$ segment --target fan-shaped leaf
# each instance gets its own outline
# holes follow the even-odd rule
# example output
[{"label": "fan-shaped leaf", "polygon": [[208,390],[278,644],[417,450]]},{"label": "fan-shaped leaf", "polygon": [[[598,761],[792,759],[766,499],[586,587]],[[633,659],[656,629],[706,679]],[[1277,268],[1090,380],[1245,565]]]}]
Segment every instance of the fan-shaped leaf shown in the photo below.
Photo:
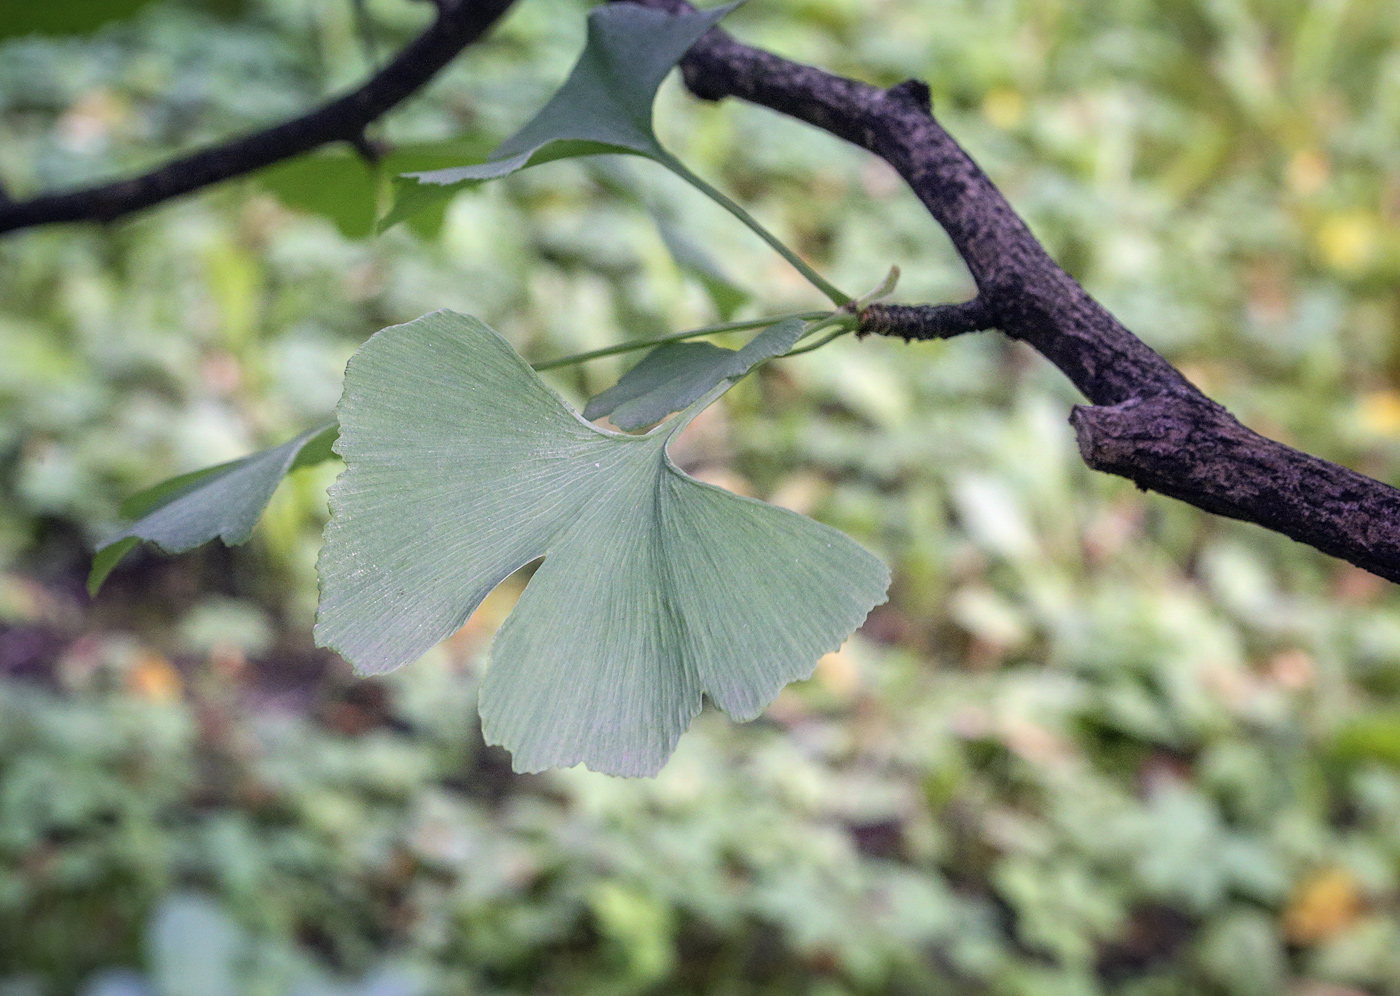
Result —
[{"label": "fan-shaped leaf", "polygon": [[615,153],[641,155],[670,166],[671,158],[658,143],[652,128],[652,105],[661,82],[695,41],[738,4],[674,15],[629,3],[614,3],[595,8],[589,15],[586,46],[568,78],[536,116],[492,153],[486,163],[407,174],[396,181],[396,202],[380,227],[387,227],[471,184],[503,176],[529,166],[568,157]]},{"label": "fan-shaped leaf", "polygon": [[517,771],[578,764],[614,774],[649,775],[661,767],[706,695],[740,720],[755,717],[785,683],[809,675],[819,654],[835,648],[883,596],[889,577],[884,565],[847,536],[804,517],[697,482],[671,464],[665,446],[690,417],[725,389],[721,384],[685,415],[643,436],[600,431],[561,401],[499,335],[475,318],[441,311],[376,334],[349,362],[339,414],[345,471],[331,489],[331,516],[319,565],[322,591],[315,636],[369,674],[408,663],[459,628],[491,589],[523,564],[546,558],[493,644],[480,704],[486,738],[511,750]]},{"label": "fan-shaped leaf", "polygon": [[140,541],[149,541],[166,553],[184,552],[219,537],[228,546],[245,542],[283,477],[292,470],[323,461],[334,455],[331,447],[337,431],[334,425],[309,430],[284,444],[237,460],[179,476],[132,496],[121,508],[124,515],[140,518],[130,526],[108,539],[96,552],[88,581],[89,592],[95,594],[120,559]]},{"label": "fan-shaped leaf", "polygon": [[741,350],[730,350],[707,343],[687,342],[668,343],[652,351],[613,386],[590,400],[583,413],[585,419],[592,420],[607,416],[621,429],[632,430],[650,425],[694,402],[724,380],[737,380],[762,361],[786,352],[801,337],[806,326],[802,319],[789,319],[763,330]]}]

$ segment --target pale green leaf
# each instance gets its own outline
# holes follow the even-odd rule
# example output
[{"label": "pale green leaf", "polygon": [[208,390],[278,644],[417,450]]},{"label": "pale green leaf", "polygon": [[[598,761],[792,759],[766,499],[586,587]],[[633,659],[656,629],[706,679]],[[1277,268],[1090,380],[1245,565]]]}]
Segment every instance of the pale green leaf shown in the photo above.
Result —
[{"label": "pale green leaf", "polygon": [[585,419],[592,420],[607,416],[620,428],[630,431],[650,425],[696,401],[724,380],[737,380],[760,362],[788,351],[803,334],[805,323],[800,319],[789,319],[763,330],[741,350],[730,350],[706,343],[682,342],[665,344],[652,351],[613,386],[590,400],[583,413]]},{"label": "pale green leaf", "polygon": [[491,590],[519,567],[545,557],[492,646],[480,703],[486,740],[507,747],[521,772],[583,763],[599,771],[637,776],[658,771],[707,695],[732,717],[755,717],[786,682],[809,676],[820,654],[835,649],[884,595],[889,573],[881,562],[843,534],[801,516],[697,482],[674,467],[666,445],[700,405],[645,436],[599,430],[562,402],[499,335],[475,318],[439,312],[377,333],[349,362],[339,414],[345,471],[331,489],[331,516],[319,565],[322,589],[316,629],[317,643],[338,650],[363,673],[383,672],[413,660],[458,629]]},{"label": "pale green leaf", "polygon": [[738,4],[673,15],[627,2],[599,6],[589,13],[586,46],[568,78],[536,116],[480,164],[405,174],[395,182],[396,203],[380,227],[387,227],[466,186],[509,174],[525,167],[562,158],[602,154],[636,154],[670,165],[671,158],[660,145],[652,129],[652,104],[663,80],[694,42]]},{"label": "pale green leaf", "polygon": [[182,553],[217,538],[229,546],[245,542],[283,477],[292,470],[330,459],[337,430],[333,425],[310,430],[281,445],[243,458],[176,477],[130,497],[122,506],[122,513],[139,519],[105,541],[96,552],[88,581],[89,592],[95,595],[113,568],[139,541],[150,542],[166,553]]}]

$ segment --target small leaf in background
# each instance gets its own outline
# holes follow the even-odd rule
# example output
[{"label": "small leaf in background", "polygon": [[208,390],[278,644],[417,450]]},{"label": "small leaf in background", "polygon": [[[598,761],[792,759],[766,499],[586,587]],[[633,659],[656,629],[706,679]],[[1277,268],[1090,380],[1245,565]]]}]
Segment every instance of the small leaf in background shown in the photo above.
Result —
[{"label": "small leaf in background", "polygon": [[[445,141],[395,145],[373,165],[357,152],[347,148],[322,149],[279,163],[255,173],[251,178],[288,207],[329,218],[346,238],[358,239],[373,235],[382,203],[388,195],[388,177],[403,172],[438,168],[486,155],[491,146],[482,136],[470,133]],[[441,199],[410,218],[410,227],[423,237],[434,237],[440,228],[447,202]]]},{"label": "small leaf in background", "polygon": [[147,939],[147,955],[155,992],[161,996],[238,996],[241,988],[238,983],[239,963],[244,955],[246,940],[238,926],[218,903],[197,893],[176,893],[162,901],[149,927]]},{"label": "small leaf in background", "polygon": [[94,596],[117,563],[140,541],[148,541],[167,553],[182,553],[217,538],[231,546],[245,542],[283,477],[293,470],[324,461],[334,455],[331,448],[336,436],[336,426],[323,426],[307,431],[284,444],[240,459],[173,478],[131,497],[121,508],[122,513],[139,520],[104,542],[96,551],[88,581],[89,592]]},{"label": "small leaf in background", "polygon": [[181,696],[183,689],[183,681],[177,669],[164,655],[152,650],[137,651],[126,676],[126,685],[133,694],[152,702],[173,702]]},{"label": "small leaf in background", "polygon": [[[26,0],[7,0],[0,8],[0,42],[13,38],[33,36],[79,36],[90,35],[111,24],[132,19],[146,7],[156,6],[156,0],[49,0],[45,2],[30,2]],[[186,0],[180,5],[223,17],[241,13],[246,0]]]},{"label": "small leaf in background", "polygon": [[350,150],[333,148],[314,152],[284,161],[255,174],[255,180],[289,207],[327,217],[346,238],[363,238],[373,233],[381,186],[381,168],[367,162],[364,157]]},{"label": "small leaf in background", "polygon": [[345,471],[331,489],[331,515],[318,568],[322,586],[316,641],[340,652],[363,673],[378,673],[411,661],[460,628],[483,598],[514,570],[545,557],[493,643],[479,703],[486,741],[508,747],[519,772],[578,764],[611,774],[642,775],[658,772],[706,696],[739,720],[756,717],[787,682],[809,676],[820,654],[835,649],[883,596],[890,576],[882,563],[845,535],[801,516],[700,483],[677,470],[665,451],[687,416],[641,437],[604,432],[585,421],[555,395],[503,338],[476,318],[441,311],[376,334],[349,362],[339,414]]},{"label": "small leaf in background", "polygon": [[749,301],[751,296],[746,290],[733,282],[714,258],[667,215],[658,211],[653,211],[659,233],[666,248],[681,270],[699,281],[722,318],[728,320],[738,308]]},{"label": "small leaf in background", "polygon": [[762,331],[740,350],[730,350],[707,343],[691,342],[668,343],[652,351],[610,388],[589,400],[582,417],[591,421],[607,416],[620,428],[631,431],[653,424],[695,402],[726,379],[737,380],[762,361],[787,352],[803,334],[805,323],[800,319],[788,319]]},{"label": "small leaf in background", "polygon": [[1204,974],[1230,996],[1270,996],[1287,991],[1288,961],[1275,925],[1261,910],[1234,909],[1208,922],[1202,931],[1199,957]]},{"label": "small leaf in background", "polygon": [[737,4],[701,11],[670,14],[628,3],[599,6],[589,13],[586,46],[568,78],[533,120],[499,146],[485,163],[406,174],[395,182],[395,204],[380,226],[385,228],[471,184],[507,175],[526,167],[563,158],[603,154],[637,154],[669,165],[673,160],[660,145],[652,129],[652,105],[662,81],[690,47]]},{"label": "small leaf in background", "polygon": [[1290,896],[1283,913],[1283,932],[1291,943],[1298,945],[1312,945],[1326,940],[1348,927],[1358,919],[1363,911],[1363,899],[1359,884],[1353,875],[1344,867],[1331,867],[1319,871],[1300,882]]},{"label": "small leaf in background", "polygon": [[1377,762],[1400,769],[1400,710],[1372,710],[1355,717],[1339,727],[1329,748],[1332,757],[1343,764],[1358,765],[1367,762]]},{"label": "small leaf in background", "polygon": [[140,973],[127,969],[108,969],[100,972],[89,978],[80,991],[79,996],[155,996],[144,977]]},{"label": "small leaf in background", "polygon": [[18,2],[6,3],[0,21],[0,40],[31,35],[87,35],[110,23],[131,17],[154,0],[47,0],[47,2]]},{"label": "small leaf in background", "polygon": [[674,939],[675,927],[672,908],[649,892],[629,887],[614,880],[606,880],[595,886],[588,896],[588,903],[601,934],[611,942],[625,967],[620,974],[626,977],[632,988],[639,989],[658,983],[673,970],[676,958]]}]

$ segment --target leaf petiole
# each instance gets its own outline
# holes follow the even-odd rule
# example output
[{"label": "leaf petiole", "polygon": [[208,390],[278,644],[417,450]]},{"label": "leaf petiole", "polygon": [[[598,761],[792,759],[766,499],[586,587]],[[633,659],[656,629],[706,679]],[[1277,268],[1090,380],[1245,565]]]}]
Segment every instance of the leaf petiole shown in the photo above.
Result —
[{"label": "leaf petiole", "polygon": [[538,372],[667,343],[721,333],[768,327],[789,319],[800,319],[806,321],[818,321],[832,317],[831,312],[804,312],[792,314],[716,324],[642,340],[634,341],[572,355],[531,365]]},{"label": "leaf petiole", "polygon": [[840,337],[856,329],[859,325],[861,312],[872,303],[882,299],[892,293],[901,274],[898,266],[892,266],[881,284],[868,293],[843,305],[840,310],[813,322],[798,341],[808,338],[817,332],[835,325],[839,326],[829,334],[814,343],[790,350],[776,358],[784,358],[803,354],[819,349]]},{"label": "leaf petiole", "polygon": [[843,326],[836,329],[812,344],[791,350],[776,358],[780,359],[803,354],[819,349],[840,337],[849,333],[852,328]]},{"label": "leaf petiole", "polygon": [[678,159],[669,153],[665,153],[665,157],[657,160],[720,205],[744,224],[797,269],[806,279],[824,294],[838,307],[848,305],[853,299],[828,281],[762,225],[737,203],[694,173]]}]

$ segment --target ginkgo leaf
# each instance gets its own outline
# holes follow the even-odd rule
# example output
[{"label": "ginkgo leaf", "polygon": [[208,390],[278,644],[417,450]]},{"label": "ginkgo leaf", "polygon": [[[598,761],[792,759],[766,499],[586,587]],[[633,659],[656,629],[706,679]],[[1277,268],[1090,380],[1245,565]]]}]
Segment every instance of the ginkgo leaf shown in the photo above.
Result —
[{"label": "ginkgo leaf", "polygon": [[612,3],[595,8],[589,13],[586,46],[568,78],[530,122],[499,146],[483,164],[405,174],[395,182],[396,203],[380,225],[383,229],[468,185],[503,176],[526,167],[563,158],[603,154],[636,154],[671,166],[674,160],[659,144],[652,127],[652,105],[662,81],[690,47],[738,3],[712,9],[671,14],[630,3]]},{"label": "ginkgo leaf", "polygon": [[545,558],[491,647],[480,703],[485,737],[509,749],[520,772],[577,764],[613,774],[642,775],[659,771],[706,696],[736,719],[754,718],[787,682],[809,676],[820,654],[836,648],[884,596],[889,573],[880,561],[842,533],[796,514],[695,481],[671,463],[665,448],[684,423],[725,388],[721,384],[684,415],[643,436],[612,433],[591,425],[555,395],[503,338],[474,317],[438,312],[379,332],[350,360],[338,413],[345,470],[330,490],[331,515],[319,564],[321,587],[316,642],[339,651],[362,673],[379,673],[409,662],[458,629],[491,590],[520,566]]},{"label": "ginkgo leaf", "polygon": [[203,469],[162,482],[129,498],[121,507],[122,514],[138,520],[103,543],[96,551],[88,581],[88,590],[94,596],[117,563],[140,541],[150,542],[166,553],[181,553],[218,538],[229,546],[246,542],[282,478],[292,470],[332,458],[337,429],[333,424],[309,430],[282,445],[230,462]]},{"label": "ginkgo leaf", "polygon": [[800,319],[788,319],[762,331],[740,350],[730,350],[707,343],[689,342],[668,343],[652,351],[613,386],[590,400],[584,410],[583,417],[591,421],[608,415],[620,429],[633,430],[650,425],[696,401],[721,382],[740,378],[760,362],[788,351],[803,334],[806,324]]}]

